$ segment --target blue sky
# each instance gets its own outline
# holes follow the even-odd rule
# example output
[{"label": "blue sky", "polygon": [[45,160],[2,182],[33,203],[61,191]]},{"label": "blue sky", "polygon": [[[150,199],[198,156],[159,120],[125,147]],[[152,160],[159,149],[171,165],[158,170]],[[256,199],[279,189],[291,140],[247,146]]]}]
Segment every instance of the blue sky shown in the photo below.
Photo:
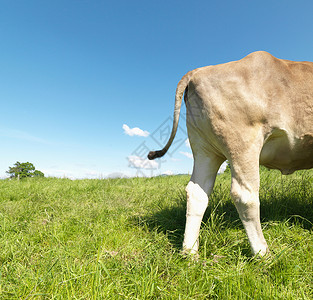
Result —
[{"label": "blue sky", "polygon": [[140,157],[146,155],[145,150],[160,148],[157,137],[164,139],[171,123],[176,85],[185,73],[194,68],[239,59],[256,50],[265,50],[280,58],[313,61],[313,1],[267,1],[135,1],[63,1],[7,0],[0,2],[0,132],[1,146],[0,177],[6,177],[5,171],[17,161],[24,162],[29,161],[48,176],[79,178],[104,178],[113,173],[120,173],[130,176],[137,175],[155,175],[165,173],[187,173],[192,171],[192,160],[186,138],[186,126],[182,119],[173,151],[158,163],[150,166]]}]

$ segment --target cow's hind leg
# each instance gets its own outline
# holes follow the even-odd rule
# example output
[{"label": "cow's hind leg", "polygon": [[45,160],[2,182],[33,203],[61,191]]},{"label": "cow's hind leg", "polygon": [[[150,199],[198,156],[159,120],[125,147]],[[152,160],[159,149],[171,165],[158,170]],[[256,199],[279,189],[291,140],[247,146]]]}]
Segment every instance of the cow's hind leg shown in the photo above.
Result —
[{"label": "cow's hind leg", "polygon": [[248,153],[246,156],[244,155],[239,159],[234,159],[231,163],[232,174],[231,195],[232,197],[244,227],[247,234],[253,255],[265,255],[268,250],[267,244],[264,238],[260,222],[259,187],[259,159],[258,154],[253,155]]},{"label": "cow's hind leg", "polygon": [[213,188],[217,172],[223,160],[215,155],[198,155],[194,157],[194,164],[192,176],[186,188],[187,196],[186,224],[183,245],[183,253],[190,254],[196,254],[198,250],[198,239],[201,222],[208,204],[208,197],[211,193]]}]

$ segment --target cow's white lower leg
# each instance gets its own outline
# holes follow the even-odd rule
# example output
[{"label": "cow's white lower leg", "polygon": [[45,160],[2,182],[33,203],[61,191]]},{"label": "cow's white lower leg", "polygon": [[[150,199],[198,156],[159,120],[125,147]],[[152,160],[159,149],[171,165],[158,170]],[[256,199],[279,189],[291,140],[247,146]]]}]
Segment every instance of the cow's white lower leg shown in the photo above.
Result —
[{"label": "cow's white lower leg", "polygon": [[233,178],[232,185],[231,194],[244,227],[249,240],[249,241],[253,255],[258,255],[262,256],[266,254],[268,250],[268,247],[263,234],[260,222],[260,217],[259,202],[258,191],[253,191],[253,189],[247,188],[244,184],[239,184],[237,180]]},{"label": "cow's white lower leg", "polygon": [[[194,156],[194,166],[192,175],[190,181],[186,187],[187,197],[186,224],[183,245],[183,253],[196,254],[198,250],[198,240],[200,228],[203,216],[208,205],[208,198],[212,192],[217,172],[223,160],[219,157],[213,154],[208,155],[208,153],[203,154],[198,152],[198,154]],[[190,140],[191,145],[194,153],[194,141]]]},{"label": "cow's white lower leg", "polygon": [[194,182],[190,181],[186,187],[187,197],[186,225],[183,246],[183,251],[187,253],[193,254],[197,253],[198,249],[198,242],[199,232],[203,216],[208,204],[208,196],[200,186]]}]

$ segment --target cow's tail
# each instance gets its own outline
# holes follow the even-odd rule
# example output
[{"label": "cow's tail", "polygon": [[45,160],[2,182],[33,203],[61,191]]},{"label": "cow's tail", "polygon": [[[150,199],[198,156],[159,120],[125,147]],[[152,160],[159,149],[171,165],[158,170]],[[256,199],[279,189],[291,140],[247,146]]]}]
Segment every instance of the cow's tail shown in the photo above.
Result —
[{"label": "cow's tail", "polygon": [[167,152],[171,145],[173,141],[177,131],[180,112],[183,94],[184,94],[185,90],[188,85],[191,78],[195,70],[193,70],[184,75],[180,81],[177,86],[175,98],[175,104],[174,115],[172,131],[169,140],[165,146],[162,150],[152,151],[149,152],[148,157],[149,160],[152,160],[156,158],[161,157]]}]

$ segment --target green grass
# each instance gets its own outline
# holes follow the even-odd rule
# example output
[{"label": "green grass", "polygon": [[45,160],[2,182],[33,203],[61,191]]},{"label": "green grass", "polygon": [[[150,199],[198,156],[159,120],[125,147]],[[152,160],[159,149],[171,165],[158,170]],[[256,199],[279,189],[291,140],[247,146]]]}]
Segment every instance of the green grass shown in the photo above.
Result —
[{"label": "green grass", "polygon": [[258,260],[251,258],[249,245],[244,230],[229,196],[230,174],[219,175],[204,219],[200,235],[200,256],[198,261],[181,257],[180,250],[184,232],[186,198],[184,189],[190,177],[186,176],[101,180],[76,180],[46,178],[15,181],[0,180],[0,299],[294,299],[313,299],[313,242],[312,237],[313,209],[313,171],[305,171],[286,177],[277,172],[262,169],[260,194],[262,226],[271,251],[271,256]]}]

